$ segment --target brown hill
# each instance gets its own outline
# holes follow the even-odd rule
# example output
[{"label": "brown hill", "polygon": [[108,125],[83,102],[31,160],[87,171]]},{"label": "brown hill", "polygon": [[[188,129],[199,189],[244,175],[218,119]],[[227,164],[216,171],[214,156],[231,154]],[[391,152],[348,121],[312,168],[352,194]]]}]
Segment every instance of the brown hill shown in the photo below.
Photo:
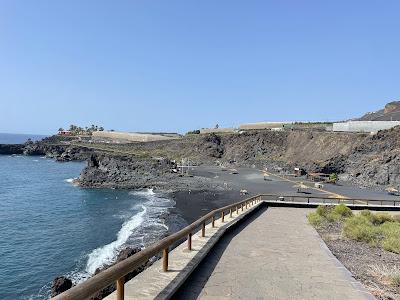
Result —
[{"label": "brown hill", "polygon": [[385,105],[384,109],[379,110],[375,112],[371,112],[366,114],[362,117],[356,120],[367,121],[400,121],[400,101],[394,101]]}]

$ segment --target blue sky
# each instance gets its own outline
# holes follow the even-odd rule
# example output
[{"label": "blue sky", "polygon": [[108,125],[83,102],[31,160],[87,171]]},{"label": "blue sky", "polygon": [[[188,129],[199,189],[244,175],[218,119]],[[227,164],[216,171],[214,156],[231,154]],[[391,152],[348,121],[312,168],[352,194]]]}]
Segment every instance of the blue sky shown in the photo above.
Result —
[{"label": "blue sky", "polygon": [[109,129],[132,131],[182,131],[215,125],[232,126],[244,122],[283,120],[334,120],[350,118],[380,108],[386,103],[400,98],[400,32],[400,1],[207,1],[147,1],[40,1],[2,0],[0,4],[0,132],[51,133],[72,123],[84,126],[94,123]]}]

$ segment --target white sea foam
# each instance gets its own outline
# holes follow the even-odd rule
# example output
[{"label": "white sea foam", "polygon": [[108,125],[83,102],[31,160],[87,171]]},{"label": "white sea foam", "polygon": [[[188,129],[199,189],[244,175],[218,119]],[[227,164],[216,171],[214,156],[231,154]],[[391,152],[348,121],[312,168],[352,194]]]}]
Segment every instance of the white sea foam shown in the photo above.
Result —
[{"label": "white sea foam", "polygon": [[98,248],[89,253],[85,269],[83,272],[75,272],[74,276],[69,275],[75,283],[83,281],[92,275],[99,268],[105,265],[113,263],[122,247],[128,244],[142,247],[146,244],[152,242],[157,239],[167,231],[168,227],[160,217],[173,203],[171,200],[159,197],[152,189],[145,189],[147,190],[133,191],[129,193],[133,196],[139,196],[142,200],[139,207],[136,203],[133,209],[137,212],[131,217],[127,216],[127,212],[122,213],[119,217],[126,220],[117,234],[117,239],[111,243]]},{"label": "white sea foam", "polygon": [[134,191],[130,192],[130,194],[142,196],[155,196],[155,191],[154,193],[153,189],[143,189],[145,190]]},{"label": "white sea foam", "polygon": [[139,227],[144,220],[144,216],[147,210],[145,206],[142,206],[142,210],[127,221],[123,224],[120,230],[117,235],[117,239],[111,243],[93,250],[89,255],[86,270],[90,275],[95,273],[96,269],[106,264],[112,263],[114,259],[117,254],[119,249],[128,239],[136,228]]},{"label": "white sea foam", "polygon": [[69,183],[73,183],[73,182],[75,178],[67,178],[69,179],[65,179],[64,181]]}]

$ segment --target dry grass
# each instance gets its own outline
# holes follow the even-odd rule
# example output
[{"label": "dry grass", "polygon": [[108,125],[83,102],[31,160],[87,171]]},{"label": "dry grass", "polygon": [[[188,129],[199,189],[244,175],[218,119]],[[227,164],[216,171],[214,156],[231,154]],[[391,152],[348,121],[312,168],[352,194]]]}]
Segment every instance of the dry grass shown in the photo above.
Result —
[{"label": "dry grass", "polygon": [[374,265],[370,266],[370,275],[377,279],[380,282],[385,285],[387,285],[392,287],[399,291],[400,291],[400,267],[395,265],[391,266],[385,265]]}]

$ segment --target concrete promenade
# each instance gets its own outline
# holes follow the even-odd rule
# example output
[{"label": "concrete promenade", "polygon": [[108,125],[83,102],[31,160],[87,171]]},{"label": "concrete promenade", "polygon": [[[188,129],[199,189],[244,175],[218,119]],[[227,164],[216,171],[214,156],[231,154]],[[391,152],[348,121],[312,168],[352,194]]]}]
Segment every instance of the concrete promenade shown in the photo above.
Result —
[{"label": "concrete promenade", "polygon": [[279,208],[271,207],[259,211],[238,227],[227,233],[214,247],[175,295],[173,299],[339,299],[374,299],[331,254],[316,232],[307,222],[306,214],[312,210],[296,208]]}]

